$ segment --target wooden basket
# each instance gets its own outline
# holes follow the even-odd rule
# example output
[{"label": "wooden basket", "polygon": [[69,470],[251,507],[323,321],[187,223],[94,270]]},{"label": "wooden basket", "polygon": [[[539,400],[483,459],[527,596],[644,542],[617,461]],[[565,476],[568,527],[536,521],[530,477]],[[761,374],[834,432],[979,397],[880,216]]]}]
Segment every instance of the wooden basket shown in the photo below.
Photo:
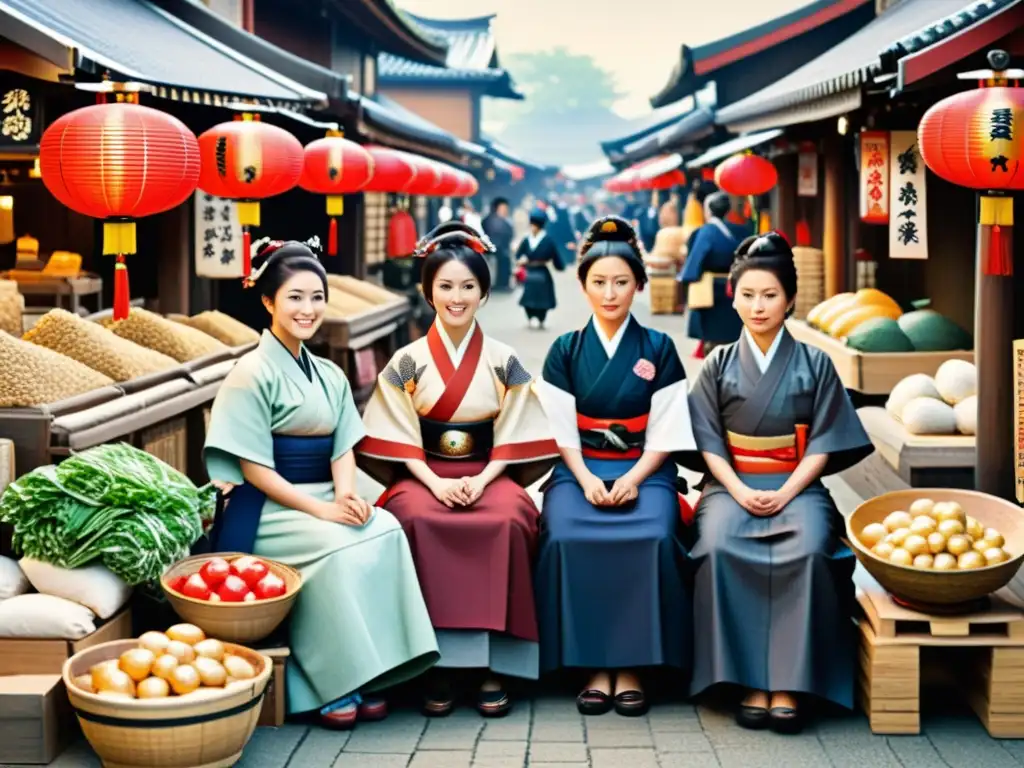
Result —
[{"label": "wooden basket", "polygon": [[179,576],[187,577],[198,572],[203,564],[214,557],[221,557],[230,562],[242,556],[242,553],[212,553],[207,555],[195,555],[179,561],[170,567],[161,580],[161,585],[176,613],[184,620],[201,628],[210,636],[227,641],[241,643],[257,642],[269,636],[288,615],[301,588],[302,576],[298,571],[286,565],[264,558],[259,558],[275,574],[285,581],[286,593],[280,597],[245,603],[210,602],[185,596],[169,587],[168,582]]},{"label": "wooden basket", "polygon": [[[1024,562],[1024,510],[1005,500],[976,491],[928,488],[914,488],[890,492],[864,502],[847,518],[847,537],[857,557],[871,575],[892,595],[920,610],[946,613],[976,610],[978,601],[1008,584]],[[881,522],[893,511],[907,510],[913,501],[924,498],[940,501],[954,501],[984,526],[998,529],[1005,539],[1004,547],[1012,557],[1004,563],[965,571],[931,571],[890,563],[873,554],[855,535],[870,523]]]},{"label": "wooden basket", "polygon": [[63,668],[63,680],[84,735],[106,768],[225,768],[236,763],[258,724],[261,703],[271,675],[271,659],[249,649],[225,643],[226,650],[254,664],[257,674],[249,683],[197,698],[190,696],[128,701],[112,699],[83,691],[74,685],[73,678],[88,672],[97,663],[118,658],[124,652],[138,646],[138,639],[114,641],[89,648],[68,659]]}]

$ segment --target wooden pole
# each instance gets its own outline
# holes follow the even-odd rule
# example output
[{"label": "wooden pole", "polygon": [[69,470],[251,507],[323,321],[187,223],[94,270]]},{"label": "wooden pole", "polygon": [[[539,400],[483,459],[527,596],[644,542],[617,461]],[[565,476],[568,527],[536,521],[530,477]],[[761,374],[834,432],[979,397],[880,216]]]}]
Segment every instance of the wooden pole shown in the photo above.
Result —
[{"label": "wooden pole", "polygon": [[[975,490],[1010,500],[1014,498],[1013,393],[1013,362],[1012,349],[1014,325],[1014,281],[1012,277],[985,275],[984,266],[987,262],[991,227],[980,224],[977,229],[975,317],[974,339],[977,376],[977,412]],[[1000,233],[1012,255],[1012,227],[1003,226]]]},{"label": "wooden pole", "polygon": [[826,142],[825,151],[823,245],[825,291],[824,298],[829,298],[843,291],[845,286],[845,269],[846,255],[844,183],[841,143],[833,139]]}]

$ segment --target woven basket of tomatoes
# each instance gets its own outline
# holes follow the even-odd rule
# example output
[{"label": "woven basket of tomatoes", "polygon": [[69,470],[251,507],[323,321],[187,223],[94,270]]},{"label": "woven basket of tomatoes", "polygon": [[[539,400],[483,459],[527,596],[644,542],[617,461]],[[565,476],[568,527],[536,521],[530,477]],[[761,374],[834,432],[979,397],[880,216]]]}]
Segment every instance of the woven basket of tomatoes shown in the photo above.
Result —
[{"label": "woven basket of tomatoes", "polygon": [[163,576],[161,583],[168,600],[181,618],[199,627],[208,634],[230,642],[241,643],[257,642],[269,636],[287,617],[301,588],[302,578],[298,571],[282,563],[239,553],[219,553],[188,557],[172,565]]}]

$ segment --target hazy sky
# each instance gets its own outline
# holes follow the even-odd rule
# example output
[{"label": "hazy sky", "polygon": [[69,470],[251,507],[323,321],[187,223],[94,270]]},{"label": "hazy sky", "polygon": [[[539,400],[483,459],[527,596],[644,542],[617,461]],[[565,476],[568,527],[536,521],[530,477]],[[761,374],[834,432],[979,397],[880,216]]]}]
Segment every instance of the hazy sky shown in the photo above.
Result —
[{"label": "hazy sky", "polygon": [[574,52],[592,55],[601,66],[615,74],[620,89],[629,95],[615,106],[623,117],[637,117],[651,110],[647,100],[666,83],[683,42],[696,45],[720,38],[808,4],[810,0],[399,0],[398,5],[415,14],[436,18],[464,18],[497,13],[494,25],[500,52],[525,52],[563,46]]}]

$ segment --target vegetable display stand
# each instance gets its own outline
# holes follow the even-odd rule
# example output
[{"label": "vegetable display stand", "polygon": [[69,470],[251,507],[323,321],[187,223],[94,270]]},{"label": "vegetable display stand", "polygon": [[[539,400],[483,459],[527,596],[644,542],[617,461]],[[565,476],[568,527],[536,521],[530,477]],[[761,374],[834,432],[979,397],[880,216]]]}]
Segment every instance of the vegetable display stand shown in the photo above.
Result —
[{"label": "vegetable display stand", "polygon": [[77,640],[14,638],[0,638],[0,676],[11,675],[58,675],[67,659],[79,652],[103,643],[132,637],[132,614],[129,608],[125,607],[97,628],[95,632]]},{"label": "vegetable display stand", "polygon": [[858,578],[857,600],[862,613],[859,622],[859,696],[874,734],[919,734],[921,729],[921,675],[956,673],[953,683],[958,694],[975,712],[993,738],[1024,738],[1024,697],[1019,692],[1024,670],[1024,613],[1008,591],[993,594],[985,611],[959,616],[932,616],[898,606],[878,583],[866,575]]},{"label": "vegetable display stand", "polygon": [[847,346],[841,341],[811,327],[805,321],[790,319],[787,323],[787,327],[794,339],[824,351],[833,362],[840,379],[845,387],[866,395],[888,395],[896,384],[908,376],[918,373],[933,375],[940,365],[948,360],[959,359],[974,363],[974,351],[874,353],[861,352]]},{"label": "vegetable display stand", "polygon": [[976,458],[975,436],[966,435],[916,435],[909,432],[883,408],[874,406],[857,409],[860,419],[876,450],[901,479],[911,487],[941,487],[973,489]]}]

